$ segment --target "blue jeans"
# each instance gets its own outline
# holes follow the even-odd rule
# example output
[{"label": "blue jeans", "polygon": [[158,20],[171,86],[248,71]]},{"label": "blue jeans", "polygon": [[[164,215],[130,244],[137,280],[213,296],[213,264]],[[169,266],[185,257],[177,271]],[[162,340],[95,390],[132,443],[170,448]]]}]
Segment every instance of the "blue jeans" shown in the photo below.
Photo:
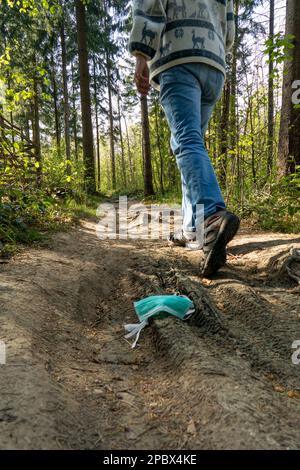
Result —
[{"label": "blue jeans", "polygon": [[200,218],[197,211],[197,205],[204,205],[204,219],[219,210],[225,208],[225,203],[211,162],[206,149],[204,139],[209,120],[215,105],[220,97],[224,83],[224,76],[222,72],[204,63],[189,63],[175,66],[159,74],[160,92],[160,98],[171,132],[171,147],[174,154],[181,174],[182,188],[182,198],[183,228],[184,232],[194,232],[203,219],[203,210]]}]

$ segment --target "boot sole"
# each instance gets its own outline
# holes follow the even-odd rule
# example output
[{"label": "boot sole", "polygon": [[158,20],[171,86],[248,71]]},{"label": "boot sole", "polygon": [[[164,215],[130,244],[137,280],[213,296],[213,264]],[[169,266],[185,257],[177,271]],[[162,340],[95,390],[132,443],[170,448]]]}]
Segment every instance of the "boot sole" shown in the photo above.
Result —
[{"label": "boot sole", "polygon": [[235,214],[227,213],[224,217],[224,219],[221,224],[217,238],[215,243],[212,249],[206,258],[204,266],[202,272],[203,277],[208,277],[212,275],[226,263],[226,245],[233,239],[237,232],[239,228],[240,224],[240,220]]}]

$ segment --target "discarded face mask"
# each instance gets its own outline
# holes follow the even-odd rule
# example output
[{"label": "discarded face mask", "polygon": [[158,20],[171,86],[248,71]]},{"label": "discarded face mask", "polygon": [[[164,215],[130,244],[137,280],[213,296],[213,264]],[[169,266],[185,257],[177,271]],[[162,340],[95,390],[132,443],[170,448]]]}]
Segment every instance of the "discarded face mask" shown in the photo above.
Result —
[{"label": "discarded face mask", "polygon": [[141,323],[124,325],[125,330],[128,334],[124,338],[129,339],[135,337],[132,347],[133,349],[136,345],[143,328],[148,325],[148,319],[154,316],[158,316],[161,318],[171,315],[173,315],[182,320],[187,320],[195,310],[193,303],[188,297],[175,295],[160,295],[156,296],[151,296],[133,303],[137,315]]}]

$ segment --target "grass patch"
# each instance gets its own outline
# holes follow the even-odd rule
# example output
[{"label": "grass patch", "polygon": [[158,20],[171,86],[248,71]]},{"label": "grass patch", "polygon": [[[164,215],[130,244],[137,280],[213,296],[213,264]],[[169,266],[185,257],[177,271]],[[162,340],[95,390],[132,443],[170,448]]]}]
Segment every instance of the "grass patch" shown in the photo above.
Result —
[{"label": "grass patch", "polygon": [[68,230],[75,225],[80,223],[80,219],[87,218],[96,218],[96,209],[104,198],[104,195],[92,196],[80,195],[80,197],[69,197],[64,199],[60,199],[56,197],[49,197],[45,198],[39,193],[35,198],[27,199],[4,200],[0,204],[0,256],[5,258],[10,257],[18,251],[21,245],[28,244],[38,244],[46,241],[49,234],[54,232]]},{"label": "grass patch", "polygon": [[101,194],[96,196],[90,196],[84,195],[84,197],[79,200],[74,198],[68,198],[63,205],[63,211],[70,216],[73,222],[79,222],[83,218],[96,218],[96,212],[98,207],[105,199],[106,195]]}]

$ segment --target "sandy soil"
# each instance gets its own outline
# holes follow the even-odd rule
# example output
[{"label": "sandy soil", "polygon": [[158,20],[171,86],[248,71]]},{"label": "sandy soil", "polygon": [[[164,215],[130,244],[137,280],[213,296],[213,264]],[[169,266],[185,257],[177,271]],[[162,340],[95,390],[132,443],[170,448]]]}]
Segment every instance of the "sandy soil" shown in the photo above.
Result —
[{"label": "sandy soil", "polygon": [[[0,264],[0,309],[1,321],[0,340],[5,342],[7,350],[7,365],[0,365],[0,449],[7,449],[255,449],[300,449],[300,366],[292,363],[292,342],[300,339],[300,291],[296,280],[300,274],[300,262],[290,256],[290,248],[300,249],[300,235],[287,235],[242,229],[229,248],[228,263],[213,280],[200,279],[199,274],[200,253],[179,248],[171,248],[164,242],[122,240],[100,241],[95,234],[96,222],[84,220],[81,227],[54,235],[46,246],[27,249],[6,264]],[[178,292],[190,295],[198,310],[190,322],[181,322],[173,318],[154,321],[142,334],[137,348],[133,350],[124,338],[123,324],[136,321],[132,302],[150,294]]]}]

